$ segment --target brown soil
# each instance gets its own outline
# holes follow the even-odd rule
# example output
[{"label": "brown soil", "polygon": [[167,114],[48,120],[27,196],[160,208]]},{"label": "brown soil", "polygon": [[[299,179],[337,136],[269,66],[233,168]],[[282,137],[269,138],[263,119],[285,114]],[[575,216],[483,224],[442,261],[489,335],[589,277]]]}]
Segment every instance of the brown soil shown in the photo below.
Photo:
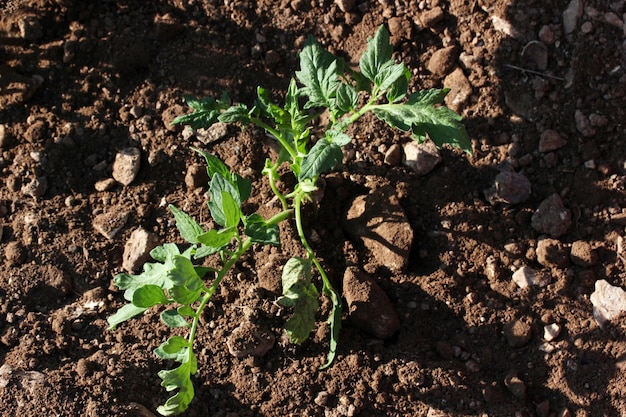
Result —
[{"label": "brown soil", "polygon": [[[197,343],[200,370],[194,378],[197,391],[188,416],[618,416],[626,411],[624,321],[602,328],[594,321],[590,296],[598,279],[626,288],[626,264],[617,242],[625,233],[625,163],[626,55],[623,26],[624,1],[588,0],[572,34],[564,34],[563,13],[569,1],[425,0],[360,0],[346,13],[332,0],[151,1],[6,0],[0,3],[0,127],[1,144],[0,241],[5,264],[0,275],[0,413],[4,416],[149,416],[169,395],[159,386],[158,369],[169,368],[150,352],[170,335],[155,311],[109,332],[105,321],[124,301],[110,281],[121,269],[123,248],[132,231],[142,226],[163,240],[181,242],[164,202],[173,203],[207,223],[204,189],[188,190],[184,180],[188,165],[202,162],[189,146],[202,146],[254,181],[258,193],[249,205],[262,208],[270,192],[259,172],[270,146],[262,132],[232,128],[224,139],[208,147],[167,125],[174,116],[184,113],[183,94],[219,96],[225,88],[236,101],[250,103],[259,84],[280,96],[286,88],[305,37],[311,33],[324,46],[356,63],[368,39],[382,22],[390,26],[397,56],[414,71],[413,89],[441,87],[447,75],[459,66],[472,87],[469,97],[454,104],[463,116],[474,145],[473,157],[445,147],[441,165],[424,177],[407,168],[383,164],[385,150],[411,140],[366,117],[354,130],[356,156],[330,176],[318,216],[305,225],[319,237],[315,246],[339,289],[342,273],[355,258],[386,292],[400,319],[400,329],[392,339],[376,340],[346,320],[335,365],[320,372],[328,344],[324,327],[300,347],[285,343],[281,328],[286,316],[274,303],[277,295],[266,282],[297,249],[288,232],[283,238],[285,256],[270,248],[257,249],[240,263],[209,307]],[[362,247],[342,230],[341,219],[353,197],[391,183],[396,189],[415,235],[407,272],[395,273],[370,263]],[[572,216],[572,225],[557,239],[565,250],[564,261],[540,264],[536,249],[541,236],[530,220],[542,201],[557,192]],[[236,327],[251,314],[264,335],[277,341],[263,357],[234,357],[225,343]],[[528,199],[517,204],[489,203],[484,194],[505,164],[529,179],[533,189]],[[133,184],[96,191],[96,182],[109,179],[116,152],[129,146],[142,149],[142,167]],[[94,218],[106,213],[129,213],[119,232],[109,239],[94,230]],[[520,289],[510,278],[523,265],[546,274],[549,285]],[[577,241],[588,243],[598,258],[569,263],[569,248]],[[455,45],[451,64],[428,69],[433,52]],[[546,149],[539,139],[555,132],[566,141],[557,149]],[[543,339],[544,326],[557,323],[562,331],[552,343]],[[431,21],[439,6],[444,20]]]}]

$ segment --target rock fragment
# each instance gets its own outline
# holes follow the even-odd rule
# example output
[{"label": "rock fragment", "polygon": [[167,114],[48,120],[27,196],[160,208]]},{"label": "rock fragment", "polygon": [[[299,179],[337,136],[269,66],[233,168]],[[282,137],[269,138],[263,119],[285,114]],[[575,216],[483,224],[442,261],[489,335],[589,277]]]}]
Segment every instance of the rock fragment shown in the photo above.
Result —
[{"label": "rock fragment", "polygon": [[401,146],[397,144],[392,144],[389,148],[385,153],[384,158],[384,163],[391,166],[397,166],[401,164],[403,155],[403,151]]},{"label": "rock fragment", "polygon": [[115,208],[111,208],[110,211],[97,215],[93,220],[92,224],[95,230],[111,241],[117,234],[123,228],[127,221],[129,216],[128,212],[117,211]]},{"label": "rock fragment", "polygon": [[355,4],[355,0],[335,0],[335,2],[341,11],[345,13],[350,12],[353,8]]},{"label": "rock fragment", "polygon": [[569,264],[568,250],[559,240],[548,238],[539,240],[536,250],[537,261],[542,265],[549,268],[555,267],[556,268],[566,268]]},{"label": "rock fragment", "polygon": [[46,177],[42,176],[38,177],[32,179],[29,183],[25,184],[21,187],[21,193],[27,196],[33,197],[33,198],[37,199],[43,196],[47,190],[48,182]]},{"label": "rock fragment", "polygon": [[440,153],[436,146],[431,140],[420,144],[414,141],[411,141],[404,145],[404,157],[403,164],[416,172],[418,176],[423,176],[431,172],[442,160]]},{"label": "rock fragment", "polygon": [[128,147],[118,152],[114,161],[112,175],[115,180],[126,186],[133,182],[140,170],[140,165],[141,151],[135,147]]},{"label": "rock fragment", "polygon": [[542,202],[534,213],[531,218],[531,226],[538,231],[549,235],[554,238],[558,238],[566,233],[572,224],[570,210],[565,207],[560,196],[556,193],[551,195]]},{"label": "rock fragment", "polygon": [[24,246],[19,242],[9,242],[5,247],[4,252],[5,258],[9,266],[13,266],[22,264],[26,258],[26,250]]},{"label": "rock fragment", "polygon": [[582,15],[583,11],[583,0],[571,0],[567,7],[564,11],[562,15],[563,21],[563,30],[566,35],[573,33],[577,26],[579,20]]},{"label": "rock fragment", "polygon": [[458,67],[446,77],[443,84],[448,88],[450,88],[450,92],[446,96],[444,100],[447,106],[458,113],[468,104],[472,93],[472,88],[471,84],[460,67]]},{"label": "rock fragment", "polygon": [[395,187],[388,186],[373,190],[369,195],[359,196],[352,201],[343,224],[346,231],[355,239],[360,240],[365,248],[373,258],[375,264],[388,268],[394,272],[400,272],[406,269],[409,255],[414,236],[413,231],[408,221],[395,191]]},{"label": "rock fragment", "polygon": [[543,153],[553,151],[561,148],[567,145],[567,141],[557,132],[551,129],[547,129],[541,133],[540,137],[539,146],[539,151]]},{"label": "rock fragment", "polygon": [[216,142],[225,137],[228,133],[227,124],[219,122],[212,125],[206,129],[202,128],[196,130],[196,136],[199,141],[206,145]]},{"label": "rock fragment", "polygon": [[610,321],[616,318],[626,311],[626,291],[619,287],[611,285],[605,280],[598,280],[595,284],[595,291],[591,294],[590,299],[593,306],[593,315],[598,324],[602,327],[608,321]]},{"label": "rock fragment", "polygon": [[186,175],[185,176],[185,183],[188,190],[194,190],[202,187],[208,184],[209,179],[206,167],[199,164],[193,164],[188,166]]},{"label": "rock fragment", "polygon": [[561,327],[560,325],[556,323],[552,323],[544,326],[544,332],[543,336],[544,340],[548,341],[549,342],[554,340],[559,336],[561,331]]},{"label": "rock fragment", "polygon": [[524,202],[530,197],[531,191],[531,184],[527,177],[522,173],[518,173],[513,171],[503,171],[496,175],[494,187],[492,187],[484,191],[485,196],[489,203],[493,205],[500,203],[510,204],[512,205]]},{"label": "rock fragment", "polygon": [[523,380],[518,377],[517,372],[511,372],[506,375],[504,381],[505,385],[511,393],[515,397],[520,400],[526,400],[526,392],[527,388]]},{"label": "rock fragment", "polygon": [[523,266],[514,272],[512,278],[515,283],[521,288],[525,288],[531,286],[535,286],[544,287],[550,283],[550,275],[541,271],[536,270],[527,266]]},{"label": "rock fragment", "polygon": [[596,252],[593,248],[588,242],[579,240],[580,241],[575,241],[572,245],[570,255],[572,262],[577,265],[583,267],[591,267],[597,264],[598,260],[598,256]]},{"label": "rock fragment", "polygon": [[158,237],[154,234],[149,232],[143,228],[139,228],[133,231],[124,248],[122,268],[131,273],[139,271],[142,265],[150,259],[150,251],[158,245]]},{"label": "rock fragment", "polygon": [[448,46],[448,47],[440,49],[434,52],[429,61],[427,65],[427,69],[432,73],[439,76],[443,76],[448,74],[452,71],[455,66],[458,59],[458,49],[454,46]]},{"label": "rock fragment", "polygon": [[425,28],[432,28],[442,21],[445,16],[443,9],[439,6],[438,6],[431,9],[423,12],[417,17],[416,22],[420,27]]},{"label": "rock fragment", "polygon": [[233,330],[226,343],[230,354],[237,358],[244,358],[249,356],[258,357],[263,357],[274,346],[275,338],[273,334],[257,325],[247,321],[243,321],[238,327]]},{"label": "rock fragment", "polygon": [[593,137],[596,133],[595,129],[593,128],[589,119],[581,110],[577,109],[574,115],[576,127],[581,134],[586,137]]},{"label": "rock fragment", "polygon": [[345,272],[343,282],[343,293],[348,305],[350,319],[354,326],[361,329],[375,337],[381,339],[387,339],[393,336],[401,326],[397,315],[387,295],[377,283],[367,274],[356,267],[348,267]]},{"label": "rock fragment", "polygon": [[532,330],[531,326],[523,321],[519,320],[514,320],[504,325],[503,331],[509,345],[514,348],[521,347],[525,346],[530,340],[532,335]]}]

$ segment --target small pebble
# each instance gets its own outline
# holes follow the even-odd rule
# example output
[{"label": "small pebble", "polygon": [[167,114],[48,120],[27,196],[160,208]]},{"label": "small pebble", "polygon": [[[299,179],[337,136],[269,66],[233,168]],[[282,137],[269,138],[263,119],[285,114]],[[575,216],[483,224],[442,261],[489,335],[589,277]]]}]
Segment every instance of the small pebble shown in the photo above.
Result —
[{"label": "small pebble", "polygon": [[554,340],[559,336],[561,331],[561,327],[556,323],[552,323],[545,326],[544,327],[544,332],[543,336],[544,340],[548,341],[549,342]]},{"label": "small pebble", "polygon": [[526,345],[530,341],[532,334],[532,329],[530,325],[520,320],[515,320],[506,324],[505,325],[503,330],[506,338],[508,342],[511,347],[521,347]]}]

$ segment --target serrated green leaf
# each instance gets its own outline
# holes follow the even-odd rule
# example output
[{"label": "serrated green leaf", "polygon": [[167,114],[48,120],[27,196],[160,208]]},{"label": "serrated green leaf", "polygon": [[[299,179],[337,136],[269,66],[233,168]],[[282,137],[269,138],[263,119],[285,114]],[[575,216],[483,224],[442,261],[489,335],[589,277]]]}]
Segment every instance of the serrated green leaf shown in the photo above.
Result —
[{"label": "serrated green leaf", "polygon": [[238,104],[228,108],[222,113],[219,115],[218,120],[223,123],[236,123],[238,122],[245,126],[250,123],[250,112],[248,108],[243,104]]},{"label": "serrated green leaf", "polygon": [[257,106],[262,110],[264,114],[272,118],[276,125],[286,125],[290,124],[290,116],[288,112],[284,109],[278,106],[272,102],[270,92],[262,87],[257,87]]},{"label": "serrated green leaf", "polygon": [[458,147],[471,154],[471,142],[465,128],[461,122],[461,117],[451,110],[443,106],[437,107],[433,104],[440,102],[448,91],[444,90],[430,90],[411,95],[406,103],[375,105],[371,110],[376,116],[390,125],[404,131],[411,131],[415,139],[421,142],[426,139],[426,133],[438,147],[447,144]]},{"label": "serrated green leaf", "polygon": [[168,205],[169,210],[173,213],[176,223],[178,229],[180,234],[184,239],[190,243],[194,244],[198,242],[197,236],[205,232],[200,225],[189,215],[171,204]]},{"label": "serrated green leaf", "polygon": [[[158,374],[162,381],[161,385],[168,391],[172,391],[178,389],[178,393],[171,397],[162,405],[157,408],[157,412],[165,416],[180,414],[186,410],[193,399],[194,395],[194,389],[191,380],[191,374],[195,373],[193,364],[194,359],[183,362],[178,368],[170,370],[161,370]],[[193,356],[193,351],[189,353]],[[190,356],[185,354],[185,357]]]},{"label": "serrated green leaf", "polygon": [[202,156],[203,156],[206,162],[207,166],[207,173],[212,180],[213,175],[217,173],[221,175],[225,178],[228,178],[230,174],[229,168],[217,157],[201,149],[195,148],[190,148]]},{"label": "serrated green leaf", "polygon": [[142,313],[148,309],[138,307],[132,304],[127,304],[122,307],[115,313],[107,318],[107,321],[109,325],[108,330],[114,329],[121,323]]},{"label": "serrated green leaf", "polygon": [[389,65],[384,66],[375,77],[374,84],[382,91],[386,91],[392,87],[399,80],[405,78],[408,69],[403,63],[399,64],[393,64],[392,60]]},{"label": "serrated green leaf", "polygon": [[306,109],[317,107],[332,107],[333,100],[340,83],[338,79],[339,73],[339,69],[336,57],[324,50],[310,36],[299,56],[300,58],[300,71],[296,71],[296,77],[304,86],[299,93],[306,95],[309,99],[304,107]]},{"label": "serrated green leaf", "polygon": [[150,252],[150,256],[154,259],[160,262],[166,262],[170,257],[177,255],[181,255],[177,245],[173,243],[166,243],[166,244],[153,248]]},{"label": "serrated green leaf", "polygon": [[348,135],[342,132],[337,132],[337,131],[333,129],[326,131],[326,136],[327,140],[328,140],[340,147],[344,146],[348,144],[352,141],[352,138]]},{"label": "serrated green leaf", "polygon": [[283,269],[282,277],[283,295],[277,301],[282,305],[288,307],[293,307],[294,312],[291,318],[286,321],[285,328],[292,342],[298,344],[304,342],[316,325],[315,320],[315,315],[319,307],[319,294],[316,288],[311,282],[311,269],[312,265],[310,260],[297,257],[288,260]]},{"label": "serrated green leaf", "polygon": [[192,290],[189,288],[182,286],[173,286],[168,292],[172,299],[177,302],[181,304],[192,304],[198,300],[202,294],[202,289]]},{"label": "serrated green leaf", "polygon": [[179,314],[178,310],[166,310],[161,313],[160,317],[163,322],[168,326],[173,328],[186,327],[190,327],[190,323],[187,322],[183,316]]},{"label": "serrated green leaf", "polygon": [[380,26],[375,35],[374,38],[368,39],[368,46],[366,50],[360,58],[360,68],[363,75],[372,82],[376,84],[376,76],[382,71],[384,67],[389,66],[393,61],[392,59],[393,49],[390,43],[389,34],[384,26]]},{"label": "serrated green leaf", "polygon": [[179,124],[188,124],[192,129],[207,128],[216,122],[222,111],[228,108],[228,96],[226,95],[220,100],[216,100],[210,97],[202,99],[198,99],[190,96],[185,96],[185,100],[189,107],[193,108],[193,112],[188,114],[176,117],[171,123],[172,125]]},{"label": "serrated green leaf", "polygon": [[252,239],[252,241],[256,243],[267,244],[278,246],[280,245],[280,230],[277,224],[268,225],[263,217],[256,213],[254,213],[246,217],[245,224],[244,233]]},{"label": "serrated green leaf", "polygon": [[132,299],[132,303],[136,306],[142,308],[148,308],[154,306],[154,305],[165,304],[168,302],[163,290],[160,286],[149,284],[138,288],[134,291]]},{"label": "serrated green leaf", "polygon": [[308,178],[313,178],[332,169],[339,164],[340,164],[343,158],[343,154],[340,146],[325,139],[320,139],[311,149],[307,155],[303,158],[298,176],[298,182]]}]

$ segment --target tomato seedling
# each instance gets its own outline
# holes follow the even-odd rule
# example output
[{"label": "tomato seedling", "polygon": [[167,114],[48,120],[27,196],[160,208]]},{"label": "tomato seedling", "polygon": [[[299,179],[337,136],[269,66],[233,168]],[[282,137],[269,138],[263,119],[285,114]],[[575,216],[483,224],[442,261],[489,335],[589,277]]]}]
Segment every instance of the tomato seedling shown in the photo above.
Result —
[{"label": "tomato seedling", "polygon": [[[428,137],[438,146],[448,143],[470,152],[471,145],[460,116],[441,104],[449,89],[432,89],[408,94],[410,72],[404,64],[395,62],[387,30],[381,25],[360,59],[359,70],[353,70],[343,61],[322,48],[310,37],[300,54],[300,69],[290,81],[283,107],[274,103],[268,91],[259,86],[256,101],[252,107],[241,104],[231,105],[229,97],[199,99],[185,97],[193,112],[176,118],[172,123],[189,125],[192,129],[206,128],[217,122],[260,126],[280,144],[280,154],[274,161],[268,158],[262,172],[283,209],[268,220],[257,213],[243,214],[242,205],[252,194],[251,182],[228,168],[220,159],[203,150],[195,149],[206,161],[209,178],[209,211],[218,228],[206,230],[190,216],[174,206],[169,206],[180,234],[190,244],[182,253],[176,244],[167,243],[150,251],[155,262],[146,263],[139,275],[122,273],[114,276],[114,284],[123,291],[128,303],[107,319],[111,329],[154,306],[166,306],[160,317],[170,328],[188,328],[187,337],[172,336],[154,351],[159,358],[179,362],[178,368],[158,372],[166,391],[178,391],[156,410],[163,415],[174,415],[185,411],[195,395],[191,376],[197,372],[197,359],[193,348],[201,314],[223,279],[246,251],[254,245],[280,245],[279,223],[290,220],[294,222],[307,256],[288,259],[282,271],[283,294],[277,301],[294,311],[284,326],[292,343],[303,343],[316,325],[315,315],[319,307],[320,292],[311,279],[314,268],[321,277],[321,292],[330,299],[332,306],[328,319],[330,330],[329,351],[323,368],[329,366],[335,358],[341,322],[341,299],[305,236],[302,219],[302,208],[316,190],[319,176],[337,167],[343,161],[342,147],[353,141],[345,130],[368,111],[395,128],[410,133],[419,143]],[[296,181],[294,188],[287,193],[279,191],[279,167],[287,162]],[[312,141],[312,127],[327,110],[328,122],[318,140]],[[202,266],[203,258],[218,254],[222,267],[214,268]]]}]

